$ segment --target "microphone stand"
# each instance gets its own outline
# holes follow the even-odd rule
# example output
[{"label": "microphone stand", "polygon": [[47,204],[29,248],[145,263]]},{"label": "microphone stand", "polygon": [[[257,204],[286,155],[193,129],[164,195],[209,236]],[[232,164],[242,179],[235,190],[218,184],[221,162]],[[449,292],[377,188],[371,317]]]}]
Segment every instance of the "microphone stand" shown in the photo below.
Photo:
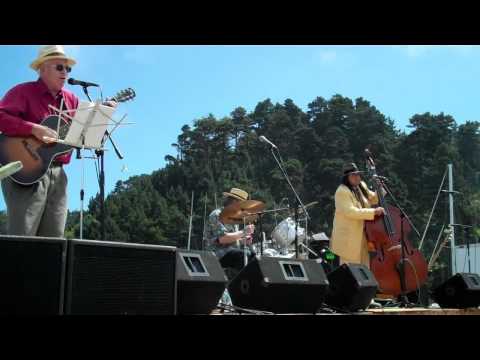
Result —
[{"label": "microphone stand", "polygon": [[413,304],[410,303],[406,294],[406,290],[405,267],[405,263],[406,259],[405,254],[405,246],[406,248],[405,242],[404,235],[405,237],[404,228],[404,220],[405,216],[402,212],[400,215],[401,221],[401,233],[400,237],[401,243],[401,257],[400,261],[398,265],[398,269],[400,278],[401,291],[400,298],[400,302],[401,306],[406,307],[413,307]]},{"label": "microphone stand", "polygon": [[[123,159],[124,158],[120,151],[116,145],[111,135],[107,129],[102,140],[102,145],[101,149],[94,150],[100,164],[99,169],[100,167],[98,178],[100,194],[100,205],[101,215],[100,213],[101,232],[102,240],[106,240],[105,213],[105,177],[104,154],[104,145],[107,139],[109,139],[113,147],[116,154],[119,159]],[[90,97],[86,86],[82,86],[84,92],[91,103],[92,99]],[[81,199],[83,204],[83,197],[84,193],[82,188],[81,193]],[[77,150],[77,158],[79,158],[80,154],[78,147]]]},{"label": "microphone stand", "polygon": [[389,188],[385,183],[384,181],[381,181],[381,183],[384,188],[390,196],[392,199],[395,205],[400,211],[401,213],[405,218],[408,222],[409,224],[418,236],[420,239],[421,237],[421,236],[419,232],[411,220],[406,213],[399,204],[397,200]]},{"label": "microphone stand", "polygon": [[101,217],[101,229],[102,239],[106,241],[106,233],[105,220],[106,216],[105,199],[105,176],[104,155],[105,151],[103,150],[106,140],[109,139],[113,147],[116,154],[119,159],[123,159],[124,158],[115,143],[110,133],[106,129],[102,143],[102,148],[94,151],[100,163],[99,178],[100,199]]},{"label": "microphone stand", "polygon": [[[310,219],[310,217],[305,207],[297,193],[290,180],[288,175],[280,162],[277,158],[274,152],[274,148],[272,145],[271,150],[271,152],[275,160],[287,182],[293,192],[295,196],[296,201],[295,212],[295,224],[296,222],[295,231],[295,256],[298,260],[298,209],[299,205],[301,206],[306,216],[306,219]],[[278,152],[278,147],[277,150]]]},{"label": "microphone stand", "polygon": [[[83,219],[84,199],[85,177],[85,161],[81,151],[83,150],[84,151],[85,142],[85,138],[86,137],[82,136],[82,148],[77,148],[76,151],[76,157],[77,159],[81,159],[82,163],[82,170],[80,196],[81,207],[80,216],[80,239],[83,239]],[[91,103],[92,101],[88,93],[87,87],[83,85],[83,91]]]},{"label": "microphone stand", "polygon": [[[400,232],[401,254],[400,262],[398,263],[398,267],[397,269],[399,273],[401,289],[400,300],[400,306],[405,307],[411,307],[415,306],[408,300],[406,293],[405,264],[406,260],[406,248],[404,226],[404,221],[406,218],[410,225],[415,231],[420,238],[420,234],[415,227],[408,216],[403,209],[399,206],[398,202],[388,187],[383,180],[379,179],[381,185],[391,197],[396,207],[400,210],[401,226]],[[419,297],[418,301],[420,301],[420,294],[421,290],[419,286],[418,291]]]}]

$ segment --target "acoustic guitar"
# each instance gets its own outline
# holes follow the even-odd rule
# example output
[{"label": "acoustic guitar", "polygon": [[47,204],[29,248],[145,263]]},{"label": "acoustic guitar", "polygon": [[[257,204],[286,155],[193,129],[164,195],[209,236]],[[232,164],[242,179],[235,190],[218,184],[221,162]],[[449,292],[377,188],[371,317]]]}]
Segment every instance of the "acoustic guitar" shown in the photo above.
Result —
[{"label": "acoustic guitar", "polygon": [[[21,161],[23,168],[9,177],[19,185],[31,185],[39,181],[45,174],[49,168],[53,160],[58,156],[67,153],[73,149],[73,146],[59,142],[45,143],[33,136],[23,137],[16,137],[0,134],[0,165],[8,164],[12,162]],[[40,124],[58,132],[58,139],[64,139],[67,133],[71,123],[70,119],[56,115],[49,115]],[[136,95],[133,89],[129,88],[116,93],[117,95],[109,99],[118,103],[132,100]]]}]

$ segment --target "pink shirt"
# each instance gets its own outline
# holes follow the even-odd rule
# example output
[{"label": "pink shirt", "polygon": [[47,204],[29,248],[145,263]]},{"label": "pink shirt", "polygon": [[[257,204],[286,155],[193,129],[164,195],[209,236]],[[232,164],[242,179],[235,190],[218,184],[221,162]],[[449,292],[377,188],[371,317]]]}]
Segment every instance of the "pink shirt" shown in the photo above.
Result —
[{"label": "pink shirt", "polygon": [[[48,116],[54,114],[54,110],[50,109],[49,104],[59,109],[62,97],[66,108],[70,110],[78,108],[78,98],[71,92],[65,89],[60,91],[56,98],[52,95],[43,81],[39,78],[37,81],[22,83],[10,89],[0,101],[0,131],[8,136],[28,136],[32,134],[33,123],[40,123]],[[54,161],[66,164],[70,163],[71,152],[58,156]]]}]

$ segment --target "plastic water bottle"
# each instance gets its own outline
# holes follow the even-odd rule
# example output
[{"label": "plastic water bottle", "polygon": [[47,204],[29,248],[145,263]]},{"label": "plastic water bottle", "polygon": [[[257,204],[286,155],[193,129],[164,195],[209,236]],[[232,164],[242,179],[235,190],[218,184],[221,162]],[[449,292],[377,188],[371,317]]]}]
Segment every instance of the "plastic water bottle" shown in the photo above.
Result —
[{"label": "plastic water bottle", "polygon": [[233,304],[230,297],[228,290],[229,289],[225,289],[225,290],[219,302],[225,305],[227,305],[232,306]]}]

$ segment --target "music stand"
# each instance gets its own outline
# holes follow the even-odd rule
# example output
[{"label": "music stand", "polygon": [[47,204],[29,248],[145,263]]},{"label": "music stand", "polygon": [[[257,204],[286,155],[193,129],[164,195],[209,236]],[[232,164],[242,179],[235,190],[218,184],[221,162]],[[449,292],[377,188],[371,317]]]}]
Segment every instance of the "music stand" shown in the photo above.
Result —
[{"label": "music stand", "polygon": [[[75,110],[75,114],[73,118],[65,113],[71,111],[58,111],[60,115],[69,118],[71,122],[69,129],[64,139],[59,139],[56,141],[82,150],[87,149],[104,152],[103,144],[106,138],[107,129],[109,125],[115,125],[113,130],[109,132],[109,136],[118,127],[125,117],[125,116],[118,122],[112,119],[112,117],[116,109],[102,104],[100,100],[95,102],[84,101],[80,101],[78,108]],[[83,218],[85,173],[84,156],[82,156],[82,175],[80,197],[81,201],[80,222],[80,239],[83,239]]]},{"label": "music stand", "polygon": [[98,101],[94,103],[85,101],[80,101],[79,107],[77,108],[68,132],[63,141],[63,143],[79,148],[86,149],[99,150],[103,148],[103,139],[109,125],[116,122],[112,118],[115,108],[103,105]]}]

